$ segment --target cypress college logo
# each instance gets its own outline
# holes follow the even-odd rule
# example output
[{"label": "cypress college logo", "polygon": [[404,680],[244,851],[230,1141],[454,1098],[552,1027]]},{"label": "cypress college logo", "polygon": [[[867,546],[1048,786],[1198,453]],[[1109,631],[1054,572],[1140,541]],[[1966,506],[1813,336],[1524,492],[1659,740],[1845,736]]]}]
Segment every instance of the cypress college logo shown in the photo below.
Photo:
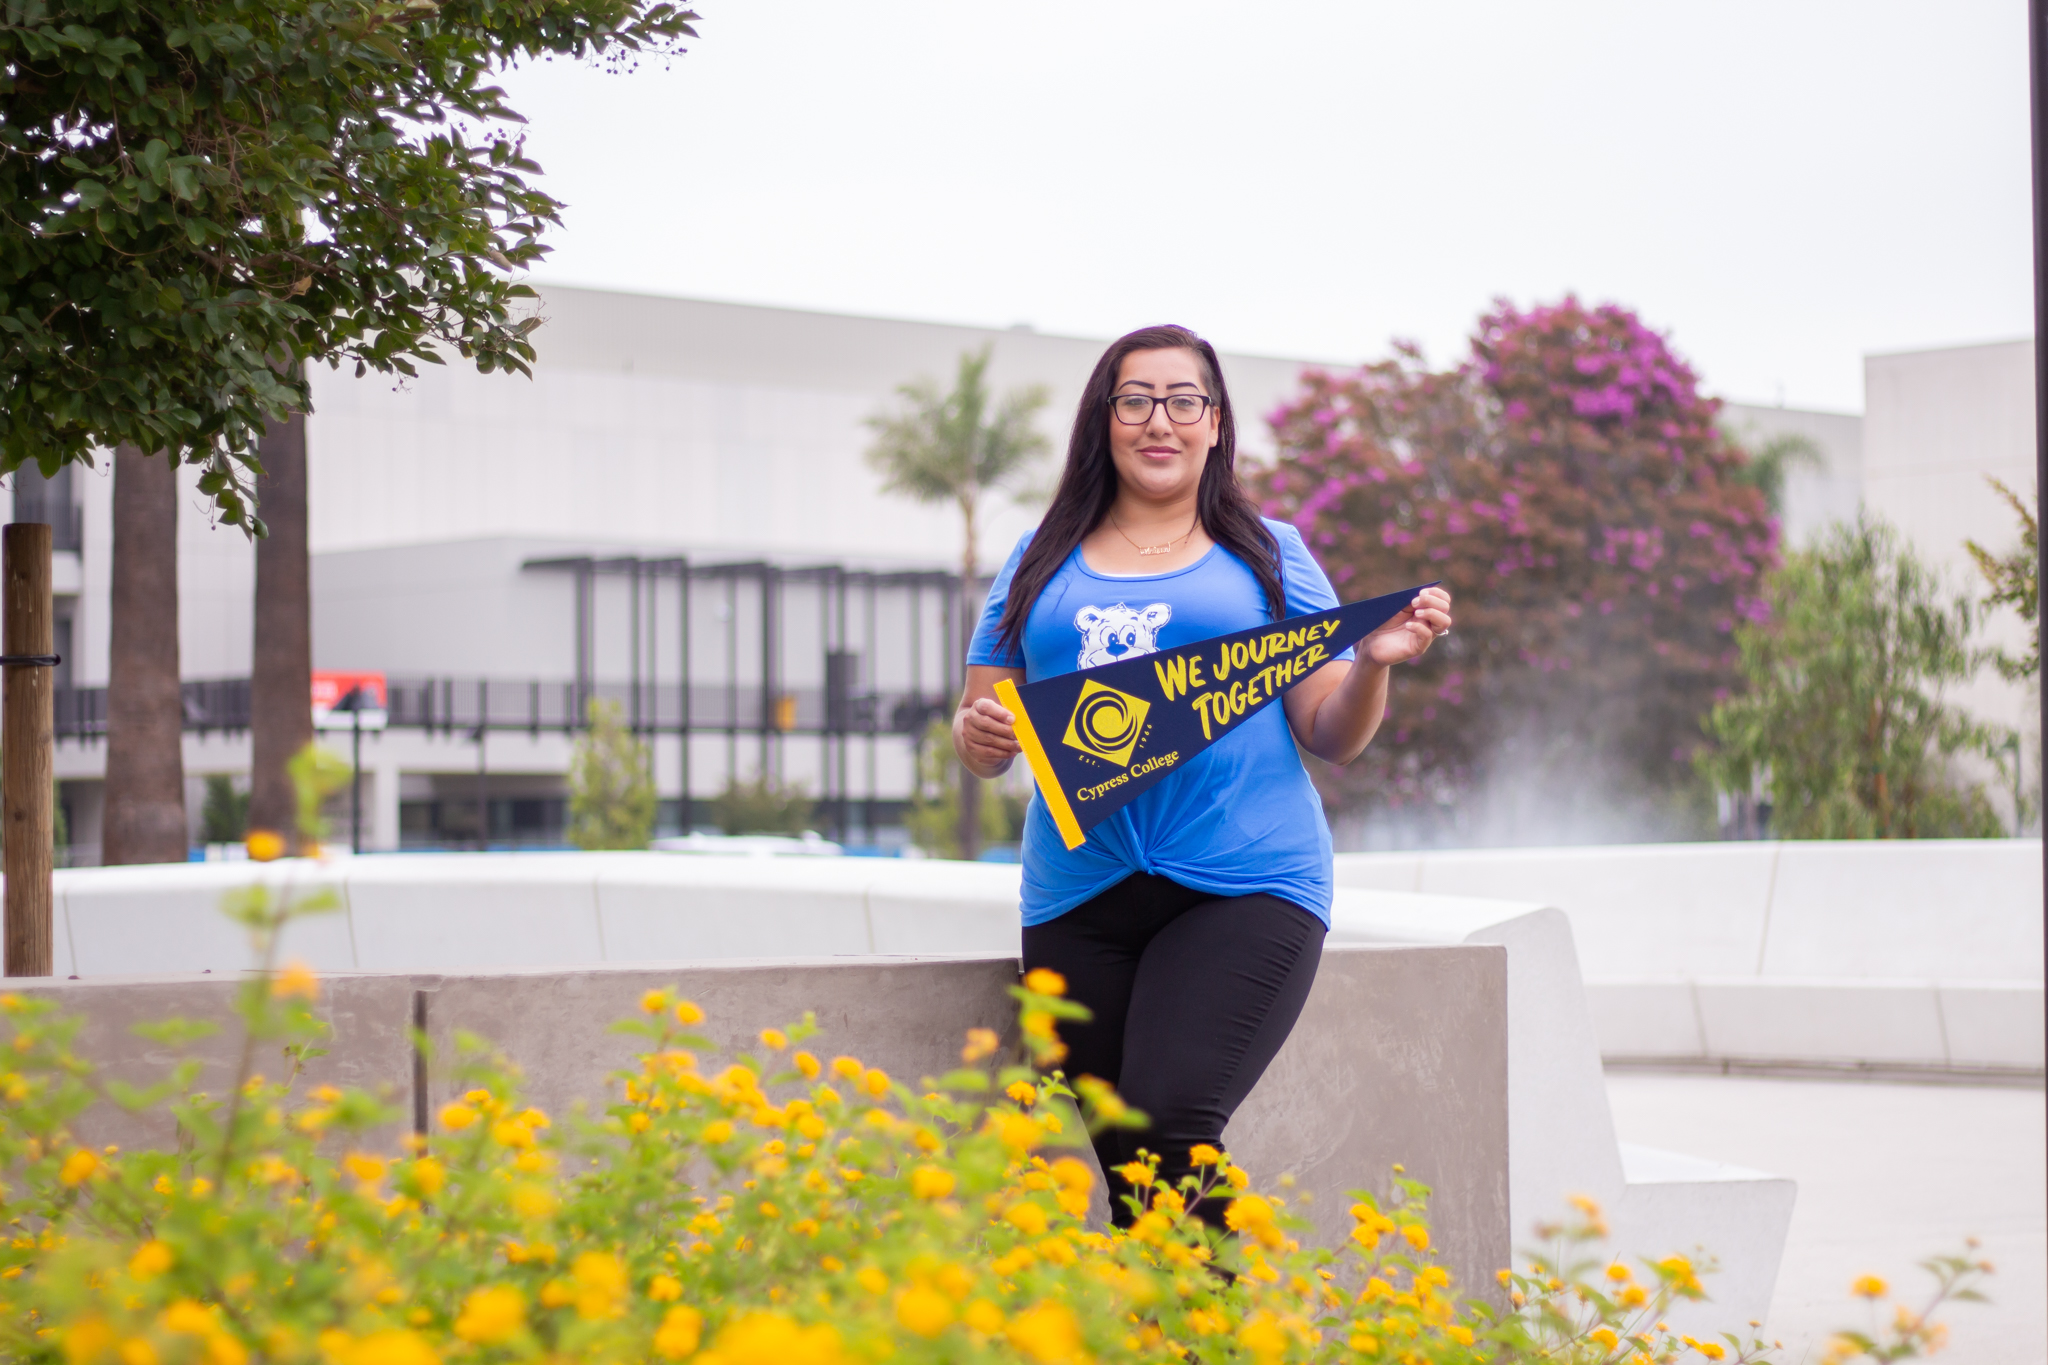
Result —
[{"label": "cypress college logo", "polygon": [[1064,744],[1118,767],[1126,767],[1143,731],[1151,703],[1143,699],[1089,680],[1081,690],[1064,737]]}]

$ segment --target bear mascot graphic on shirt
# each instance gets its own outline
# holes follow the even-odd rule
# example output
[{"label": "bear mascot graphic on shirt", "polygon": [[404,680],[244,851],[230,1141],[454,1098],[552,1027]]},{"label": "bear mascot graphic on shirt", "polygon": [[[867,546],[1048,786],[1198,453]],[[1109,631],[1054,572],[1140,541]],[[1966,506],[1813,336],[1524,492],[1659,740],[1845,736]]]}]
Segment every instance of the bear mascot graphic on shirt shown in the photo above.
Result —
[{"label": "bear mascot graphic on shirt", "polygon": [[1084,638],[1077,668],[1086,669],[1122,659],[1157,652],[1157,632],[1172,619],[1171,604],[1158,602],[1139,609],[1120,603],[1107,607],[1085,606],[1077,614],[1073,622]]}]

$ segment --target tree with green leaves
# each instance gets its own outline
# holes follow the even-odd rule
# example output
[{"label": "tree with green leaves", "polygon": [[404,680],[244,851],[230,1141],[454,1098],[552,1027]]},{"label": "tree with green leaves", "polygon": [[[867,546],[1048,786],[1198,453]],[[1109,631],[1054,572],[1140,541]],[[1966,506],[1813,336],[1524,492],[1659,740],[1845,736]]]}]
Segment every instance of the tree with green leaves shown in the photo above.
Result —
[{"label": "tree with green leaves", "polygon": [[2012,606],[2031,629],[2027,651],[2017,658],[1999,650],[1992,661],[2006,679],[2017,681],[2037,675],[2040,667],[2038,518],[2035,511],[1999,479],[1987,477],[1987,481],[2014,512],[2020,525],[2020,544],[2016,550],[1996,556],[1973,540],[1965,542],[1965,546],[1993,591],[1983,604],[1989,608]]},{"label": "tree with green leaves", "polygon": [[[1049,398],[1042,385],[1019,388],[996,400],[985,383],[992,348],[961,354],[953,388],[942,392],[936,379],[920,378],[898,387],[904,405],[895,413],[871,417],[867,423],[876,434],[867,457],[884,478],[884,490],[928,503],[953,503],[963,518],[962,585],[962,641],[970,636],[981,605],[972,599],[979,579],[978,518],[993,497],[1015,493],[1030,468],[1050,447],[1034,420]],[[981,845],[980,782],[964,781],[959,800],[957,843],[962,857],[973,858]]]},{"label": "tree with green leaves", "polygon": [[584,850],[646,848],[651,838],[658,806],[649,749],[626,725],[621,705],[615,701],[592,699],[588,711],[589,728],[575,746],[569,774],[571,794],[568,840]]},{"label": "tree with green leaves", "polygon": [[2003,729],[1976,720],[1942,699],[1945,689],[1968,681],[1986,656],[1972,644],[1977,620],[1967,597],[1945,598],[1936,577],[1887,525],[1867,517],[1838,526],[1819,546],[1790,555],[1768,582],[1769,619],[1737,628],[1745,691],[1715,705],[1704,725],[1715,744],[1695,755],[1700,770],[1721,790],[1748,794],[1760,783],[1770,793],[1773,831],[1785,838],[1992,837],[2004,832],[1983,787],[1961,769],[1972,760],[2000,770],[2009,751]]},{"label": "tree with green leaves", "polygon": [[[176,0],[12,0],[0,16],[0,282],[0,474],[32,462],[47,475],[113,447],[203,468],[198,483],[225,524],[264,534],[256,503],[266,457],[281,462],[283,543],[259,558],[255,695],[256,802],[259,821],[286,828],[292,799],[284,759],[309,740],[302,428],[294,420],[311,409],[305,367],[317,363],[402,375],[460,356],[484,371],[528,372],[533,291],[514,275],[543,256],[542,231],[559,220],[560,204],[538,188],[497,72],[519,61],[558,55],[620,63],[678,52],[696,16],[662,0]],[[122,798],[134,811],[114,825],[166,832],[183,827],[182,805],[159,780]],[[151,724],[131,765],[153,774],[175,768],[176,722]],[[146,678],[129,668],[114,687],[154,716],[166,689],[159,667]],[[160,555],[139,571],[168,579],[173,565]],[[164,832],[133,856],[160,856]]]},{"label": "tree with green leaves", "polygon": [[46,473],[122,443],[206,468],[200,485],[228,524],[261,529],[250,502],[262,428],[310,408],[303,365],[318,362],[403,375],[459,355],[483,369],[527,372],[537,317],[519,315],[532,291],[512,276],[542,256],[541,232],[559,220],[560,204],[538,188],[515,127],[522,121],[492,76],[515,61],[559,55],[623,60],[678,51],[695,15],[672,4],[632,0],[226,0],[15,0],[0,11],[0,200],[10,207],[0,222],[0,473],[32,460]]}]

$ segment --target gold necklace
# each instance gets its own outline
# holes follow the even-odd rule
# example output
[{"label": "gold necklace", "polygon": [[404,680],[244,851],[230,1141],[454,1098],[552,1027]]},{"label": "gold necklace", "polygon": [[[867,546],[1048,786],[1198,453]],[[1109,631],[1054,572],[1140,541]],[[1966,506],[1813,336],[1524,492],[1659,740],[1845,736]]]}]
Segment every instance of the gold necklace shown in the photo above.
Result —
[{"label": "gold necklace", "polygon": [[1140,556],[1151,556],[1171,553],[1176,545],[1188,539],[1199,524],[1199,512],[1195,516],[1186,532],[1181,536],[1162,544],[1151,546],[1140,545],[1127,534],[1112,512],[1108,514],[1113,526],[1126,541],[1131,544]]}]

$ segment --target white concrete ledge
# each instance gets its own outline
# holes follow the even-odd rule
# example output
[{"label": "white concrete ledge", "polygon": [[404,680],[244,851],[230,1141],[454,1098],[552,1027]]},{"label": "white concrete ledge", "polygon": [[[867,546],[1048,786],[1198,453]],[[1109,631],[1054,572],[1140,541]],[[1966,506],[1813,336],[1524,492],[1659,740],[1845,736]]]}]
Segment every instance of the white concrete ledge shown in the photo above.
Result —
[{"label": "white concrete ledge", "polygon": [[2041,1074],[2044,1068],[2042,848],[2039,840],[1933,840],[1695,844],[1339,855],[1338,885],[1445,896],[1497,896],[1555,905],[1571,918],[1601,1055],[1618,1062],[1800,1067],[1980,1074]]}]

